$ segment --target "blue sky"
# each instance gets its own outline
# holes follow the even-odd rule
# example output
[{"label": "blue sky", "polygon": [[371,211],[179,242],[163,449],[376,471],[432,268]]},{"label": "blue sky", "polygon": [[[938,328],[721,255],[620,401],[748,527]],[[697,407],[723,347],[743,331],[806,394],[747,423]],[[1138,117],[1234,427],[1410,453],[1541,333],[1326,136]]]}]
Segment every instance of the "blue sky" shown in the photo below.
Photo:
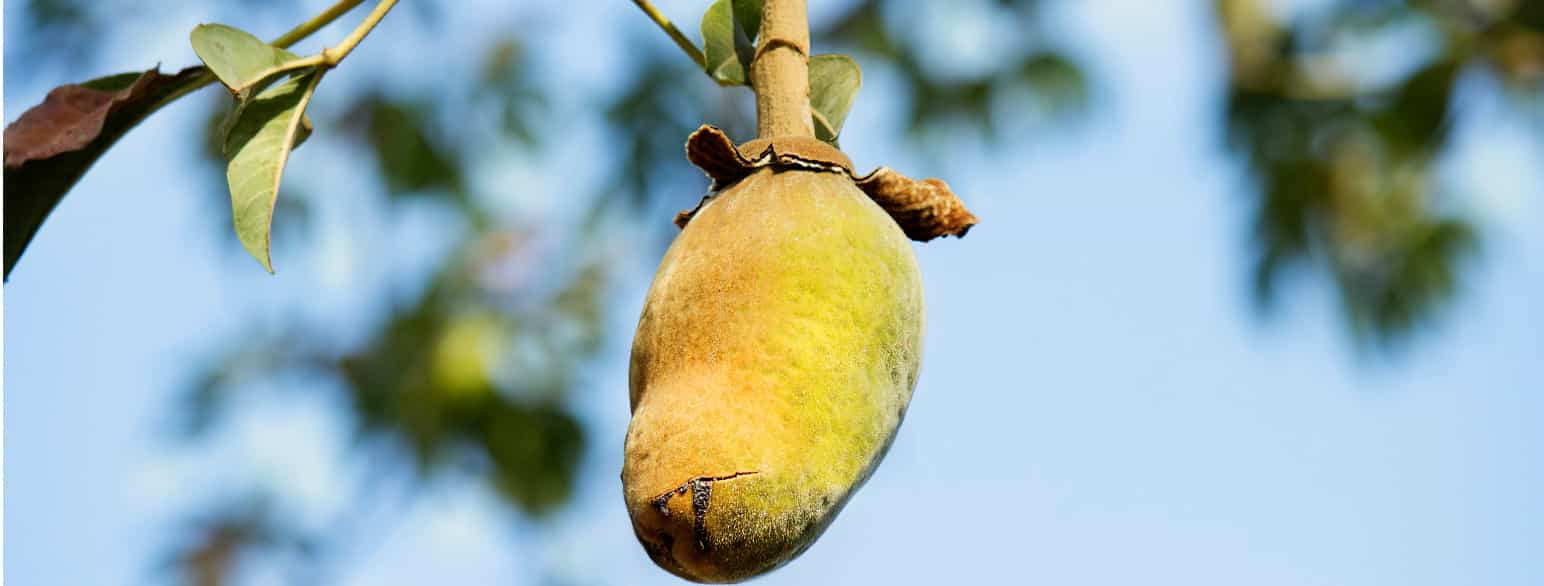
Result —
[{"label": "blue sky", "polygon": [[[1463,103],[1455,155],[1443,163],[1444,176],[1486,233],[1483,256],[1465,272],[1460,300],[1437,325],[1392,359],[1357,359],[1327,285],[1311,277],[1293,284],[1276,319],[1257,319],[1247,299],[1247,179],[1218,142],[1223,69],[1206,2],[1066,2],[1050,21],[1089,68],[1097,87],[1089,119],[1069,129],[1009,141],[996,153],[901,141],[895,78],[870,69],[842,142],[858,164],[945,177],[985,221],[966,238],[918,246],[928,304],[925,360],[912,409],[886,462],[813,549],[759,584],[864,583],[1518,585],[1544,583],[1544,425],[1544,202],[1538,145],[1498,101],[1479,92]],[[285,184],[327,193],[315,255],[279,249],[276,278],[234,255],[195,165],[176,145],[199,128],[202,108],[183,104],[134,132],[98,165],[54,213],[5,288],[5,577],[19,584],[135,584],[162,580],[151,568],[176,514],[211,495],[255,482],[280,486],[301,519],[324,520],[350,496],[338,480],[357,474],[337,414],[311,381],[277,381],[301,389],[247,400],[236,423],[206,451],[179,450],[161,434],[179,384],[214,345],[252,324],[278,324],[298,311],[357,328],[378,301],[357,297],[438,254],[409,244],[436,226],[378,221],[359,229],[387,248],[369,250],[336,230],[367,197],[350,188],[375,179],[326,147],[300,150]],[[386,506],[395,514],[337,564],[342,584],[488,583],[677,584],[652,566],[631,536],[616,480],[627,417],[625,356],[657,253],[620,234],[601,246],[625,257],[609,318],[612,337],[575,398],[592,435],[575,503],[553,518],[534,523],[510,514],[481,489],[448,482]],[[540,22],[549,79],[570,79],[573,97],[607,89],[633,41],[664,37],[608,33],[649,24],[623,1],[579,15],[485,2],[446,17],[456,39],[434,40],[392,19],[327,81],[314,108],[340,107],[347,92],[385,71],[433,71],[439,51],[405,51],[413,42],[474,46],[518,23]],[[553,195],[602,143],[593,123],[580,123],[571,142],[536,160],[516,156],[478,179],[487,184],[519,183],[511,205],[536,216],[572,213]],[[216,16],[188,1],[155,20],[134,20],[106,43],[101,72],[193,62],[184,31]],[[996,24],[967,14],[943,26],[938,51],[968,63]],[[4,86],[8,121],[60,79]],[[660,2],[665,12],[690,23],[703,2]],[[244,576],[253,584],[281,583],[283,576],[258,567]],[[585,107],[575,98],[555,118]],[[19,9],[6,7],[9,34]]]}]

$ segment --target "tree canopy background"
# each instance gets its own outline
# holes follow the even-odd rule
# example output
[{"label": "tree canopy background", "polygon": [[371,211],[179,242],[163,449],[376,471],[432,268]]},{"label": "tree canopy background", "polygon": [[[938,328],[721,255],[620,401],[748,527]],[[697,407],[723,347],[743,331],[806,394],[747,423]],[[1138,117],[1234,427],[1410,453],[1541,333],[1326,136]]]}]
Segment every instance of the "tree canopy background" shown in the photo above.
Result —
[{"label": "tree canopy background", "polygon": [[[919,248],[929,296],[929,341],[916,407],[890,459],[820,545],[768,582],[930,582],[948,576],[1125,582],[1315,581],[1528,583],[1544,570],[1525,548],[1542,536],[1538,431],[1544,235],[1539,139],[1544,133],[1544,4],[1523,1],[1021,2],[841,1],[811,6],[816,50],[852,52],[866,76],[842,143],[861,169],[882,161],[912,174],[945,177],[984,220],[968,238]],[[215,130],[229,101],[215,89],[177,103],[128,137],[64,200],[7,283],[8,568],[17,581],[248,583],[484,582],[665,583],[632,542],[615,481],[625,416],[625,354],[644,286],[675,229],[668,220],[707,189],[680,146],[701,122],[750,138],[750,92],[716,87],[625,1],[576,6],[421,1],[403,4],[319,92],[310,112],[318,130],[289,166],[275,230],[276,278],[255,269],[233,237]],[[54,86],[120,71],[194,63],[185,30],[211,20],[273,35],[319,10],[321,2],[118,3],[34,0],[5,5],[8,121]],[[706,2],[659,2],[689,32]],[[985,487],[989,502],[962,507],[938,496]],[[303,44],[318,48],[350,27],[340,22]],[[1232,547],[1226,564],[1200,553]]]}]

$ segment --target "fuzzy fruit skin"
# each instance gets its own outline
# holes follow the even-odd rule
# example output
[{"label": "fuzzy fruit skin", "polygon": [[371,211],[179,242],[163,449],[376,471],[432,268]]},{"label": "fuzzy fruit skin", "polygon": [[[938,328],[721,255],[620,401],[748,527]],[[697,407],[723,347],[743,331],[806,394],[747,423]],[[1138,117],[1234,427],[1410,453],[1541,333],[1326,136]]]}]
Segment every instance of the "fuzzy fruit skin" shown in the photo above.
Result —
[{"label": "fuzzy fruit skin", "polygon": [[638,538],[658,566],[697,582],[736,582],[762,574],[791,560],[812,544],[879,463],[899,427],[917,378],[923,331],[923,305],[920,272],[911,245],[895,222],[841,173],[763,168],[724,190],[699,210],[668,250],[648,294],[633,345],[630,372],[632,417],[626,438],[622,477],[626,503]]}]

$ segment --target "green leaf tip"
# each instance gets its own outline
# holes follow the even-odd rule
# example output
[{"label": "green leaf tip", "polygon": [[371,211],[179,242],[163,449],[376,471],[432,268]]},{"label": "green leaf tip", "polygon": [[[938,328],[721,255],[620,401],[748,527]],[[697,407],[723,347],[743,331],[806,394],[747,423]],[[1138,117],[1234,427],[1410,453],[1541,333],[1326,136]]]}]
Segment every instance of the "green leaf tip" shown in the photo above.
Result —
[{"label": "green leaf tip", "polygon": [[291,151],[309,131],[303,114],[323,73],[315,70],[276,85],[264,91],[233,112],[224,144],[227,161],[227,177],[231,192],[234,228],[243,246],[270,273],[274,272],[271,260],[271,232],[273,216],[284,168]]},{"label": "green leaf tip", "polygon": [[701,23],[705,62],[704,69],[720,85],[747,85],[749,65],[754,56],[754,42],[759,30],[760,0],[716,0],[704,13]]},{"label": "green leaf tip", "polygon": [[817,138],[834,146],[861,85],[861,70],[850,56],[837,54],[824,54],[810,57],[808,70],[810,91],[811,113]]},{"label": "green leaf tip", "polygon": [[283,66],[301,58],[289,51],[275,47],[247,32],[230,26],[218,24],[203,24],[194,28],[190,34],[190,41],[197,56],[238,99],[243,99],[284,72]]}]

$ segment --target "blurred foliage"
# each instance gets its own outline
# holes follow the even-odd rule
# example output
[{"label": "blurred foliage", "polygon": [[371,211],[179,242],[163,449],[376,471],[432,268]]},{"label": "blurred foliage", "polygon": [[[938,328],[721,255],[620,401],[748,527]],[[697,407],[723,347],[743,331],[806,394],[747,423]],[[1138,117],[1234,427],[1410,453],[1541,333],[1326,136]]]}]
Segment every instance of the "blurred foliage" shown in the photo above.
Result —
[{"label": "blurred foliage", "polygon": [[505,37],[493,46],[484,65],[481,78],[476,88],[476,99],[497,111],[502,131],[508,136],[528,147],[537,146],[537,134],[530,119],[534,116],[549,113],[548,102],[542,90],[528,76],[529,63],[525,56],[525,50],[518,40]]},{"label": "blurred foliage", "polygon": [[1029,33],[1018,35],[1019,46],[997,58],[994,70],[963,79],[943,78],[927,68],[923,48],[907,39],[914,32],[896,24],[896,15],[908,11],[916,12],[916,2],[882,2],[878,0],[862,0],[834,21],[811,31],[816,47],[853,47],[860,64],[883,62],[893,67],[908,90],[909,106],[906,126],[915,139],[929,130],[950,131],[949,123],[966,121],[989,139],[997,139],[997,130],[1006,126],[1002,110],[994,106],[1004,99],[1019,97],[1016,90],[1027,90],[1031,108],[1047,119],[1058,119],[1079,113],[1088,99],[1088,83],[1080,66],[1064,51],[1047,41],[1046,35],[1036,34],[1044,0],[997,0],[995,7],[1002,17],[1015,21],[1017,30]]},{"label": "blurred foliage", "polygon": [[[360,342],[340,342],[325,334],[328,324],[296,319],[274,332],[259,326],[240,336],[187,387],[177,413],[179,437],[188,442],[203,441],[235,415],[236,395],[274,389],[277,381],[332,381],[324,386],[338,391],[361,458],[387,461],[372,474],[405,474],[420,489],[446,477],[481,484],[526,516],[545,516],[569,500],[587,438],[568,400],[581,366],[598,350],[612,266],[588,245],[602,223],[555,227],[528,225],[490,211],[491,195],[478,192],[469,178],[477,165],[470,145],[493,118],[493,140],[531,149],[547,146],[539,119],[549,108],[548,92],[522,73],[531,66],[517,39],[506,37],[492,43],[464,92],[366,90],[346,97],[346,105],[314,123],[344,138],[355,160],[374,168],[383,192],[375,202],[384,217],[412,214],[455,218],[450,254],[423,280],[408,287]],[[231,531],[231,525],[254,526],[253,513],[237,503],[217,511],[227,523],[195,523],[205,534],[177,547],[188,581],[203,584],[213,569],[231,573],[244,548],[269,557],[272,539],[235,539],[255,532]],[[314,229],[312,194],[298,181],[277,212],[285,238]],[[202,145],[202,159],[208,164],[212,222],[225,240],[228,206],[217,140]],[[207,128],[214,136],[230,100],[221,98],[208,117]],[[296,539],[317,544],[329,528],[292,529]],[[568,247],[544,251],[535,243],[556,240]],[[328,556],[331,548],[310,547],[311,557]],[[491,112],[487,118],[453,115],[462,112]]]},{"label": "blurred foliage", "polygon": [[[706,181],[682,156],[682,140],[700,123],[714,123],[742,141],[751,136],[750,94],[741,88],[718,88],[639,15],[623,35],[632,49],[616,90],[597,97],[592,107],[612,156],[570,184],[598,191],[587,199],[564,193],[584,209],[579,221],[544,225],[495,205],[475,180],[484,138],[530,155],[553,147],[554,80],[538,77],[522,38],[493,38],[466,74],[447,72],[433,83],[333,96],[344,108],[313,114],[318,129],[339,129],[350,158],[375,169],[382,192],[370,203],[383,218],[416,215],[454,218],[449,254],[402,290],[360,291],[360,297],[393,299],[359,340],[330,334],[331,324],[295,318],[276,330],[258,327],[231,340],[188,385],[177,410],[180,436],[196,445],[232,418],[241,393],[271,392],[296,379],[329,381],[353,433],[353,450],[390,463],[377,469],[417,488],[445,476],[483,485],[524,517],[551,513],[571,496],[588,437],[570,404],[582,370],[611,332],[602,332],[614,268],[599,245],[619,221],[636,225],[660,248],[671,233],[670,212],[694,204]],[[1472,72],[1485,71],[1516,93],[1536,93],[1544,73],[1544,2],[1335,1],[1308,16],[1284,17],[1261,0],[1218,0],[1216,12],[1231,60],[1226,116],[1230,140],[1259,181],[1254,234],[1257,299],[1270,302],[1293,267],[1320,269],[1333,276],[1354,330],[1374,340],[1398,340],[1440,308],[1458,287],[1459,264],[1478,241],[1473,228],[1440,199],[1433,166],[1447,146],[1455,88]],[[968,125],[990,140],[1024,111],[1004,109],[1004,101],[1053,121],[1081,113],[1091,90],[1082,65],[1041,30],[1047,1],[999,0],[989,6],[1023,32],[989,69],[960,78],[937,73],[923,47],[909,42],[906,15],[920,3],[856,0],[811,31],[820,50],[850,50],[867,71],[890,70],[905,88],[905,125],[914,139]],[[315,545],[328,528],[293,526],[282,512],[283,486],[272,497],[219,502],[209,511],[193,513],[167,562],[191,584],[223,584],[253,559],[278,563],[327,555]],[[124,9],[70,0],[30,0],[24,13],[31,30],[8,46],[7,58],[53,68],[38,56],[85,60],[54,49],[69,46],[88,54],[104,23]],[[1357,77],[1349,41],[1413,29],[1431,37],[1407,68],[1370,79]],[[277,247],[317,227],[315,198],[299,180],[288,183],[279,209]],[[210,225],[228,239],[229,207],[217,141],[208,140]],[[423,1],[391,18],[416,18],[422,28],[440,29],[450,3]],[[295,6],[231,0],[231,5],[304,17]],[[231,262],[248,269],[238,247],[231,246]],[[224,112],[211,115],[211,138]]]},{"label": "blurred foliage", "polygon": [[[39,51],[31,57],[56,59],[72,64],[87,58],[95,48],[89,41],[102,33],[104,17],[91,9],[92,2],[85,0],[26,0],[26,28],[36,37],[46,40],[49,51]],[[13,64],[7,69],[18,70]]]},{"label": "blurred foliage", "polygon": [[207,510],[192,515],[177,532],[179,537],[161,565],[161,570],[176,577],[178,582],[192,586],[217,586],[222,584],[244,564],[253,562],[256,557],[276,557],[293,560],[290,570],[309,565],[316,553],[316,546],[278,510],[269,495],[248,495],[218,503]]},{"label": "blurred foliage", "polygon": [[752,133],[744,110],[719,111],[719,120],[704,119],[703,113],[715,111],[707,91],[735,91],[700,86],[694,91],[685,81],[700,78],[702,73],[692,64],[674,54],[656,52],[640,56],[641,61],[619,95],[603,103],[604,116],[613,138],[610,143],[621,158],[605,190],[610,196],[627,201],[635,211],[640,211],[675,186],[701,192],[703,187],[690,188],[688,183],[702,175],[684,159],[684,137],[703,123],[725,124],[729,128],[738,127],[742,137]]},{"label": "blurred foliage", "polygon": [[[1290,16],[1264,0],[1217,0],[1217,15],[1231,58],[1227,124],[1230,142],[1247,161],[1260,185],[1255,208],[1255,297],[1263,309],[1271,306],[1283,279],[1294,267],[1322,267],[1334,280],[1348,324],[1358,339],[1386,346],[1402,340],[1441,311],[1458,289],[1461,263],[1477,249],[1477,231],[1444,194],[1436,167],[1449,144],[1459,89],[1465,79],[1484,76],[1520,93],[1537,95],[1544,80],[1544,3],[1520,1],[1334,1]],[[1390,72],[1361,57],[1375,43],[1397,44],[1409,60]]]}]

